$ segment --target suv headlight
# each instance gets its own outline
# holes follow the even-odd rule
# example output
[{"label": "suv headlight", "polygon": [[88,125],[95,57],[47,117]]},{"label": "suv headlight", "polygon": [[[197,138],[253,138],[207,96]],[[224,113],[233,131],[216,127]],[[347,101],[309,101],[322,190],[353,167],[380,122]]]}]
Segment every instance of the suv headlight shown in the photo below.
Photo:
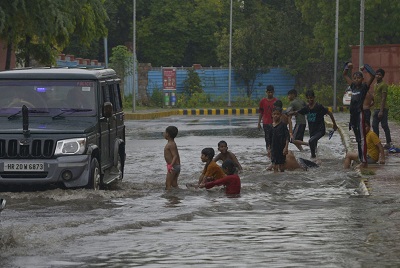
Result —
[{"label": "suv headlight", "polygon": [[55,155],[67,155],[82,154],[85,152],[86,146],[86,138],[74,138],[76,139],[72,139],[62,140],[58,141],[56,147],[55,151]]}]

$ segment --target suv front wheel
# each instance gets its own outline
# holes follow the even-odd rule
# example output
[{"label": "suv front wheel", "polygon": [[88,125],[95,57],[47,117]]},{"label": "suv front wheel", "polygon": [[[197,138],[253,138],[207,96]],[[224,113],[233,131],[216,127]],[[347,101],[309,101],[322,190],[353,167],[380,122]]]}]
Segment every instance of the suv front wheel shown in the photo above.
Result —
[{"label": "suv front wheel", "polygon": [[91,160],[90,169],[89,181],[86,187],[88,189],[96,190],[100,190],[101,186],[101,178],[99,162],[98,162],[97,158],[94,158]]}]

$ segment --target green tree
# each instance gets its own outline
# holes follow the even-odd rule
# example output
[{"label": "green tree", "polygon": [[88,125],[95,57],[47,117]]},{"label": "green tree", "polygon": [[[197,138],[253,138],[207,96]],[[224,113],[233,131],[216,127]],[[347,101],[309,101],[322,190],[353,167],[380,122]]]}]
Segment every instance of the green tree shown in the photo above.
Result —
[{"label": "green tree", "polygon": [[[238,82],[243,82],[245,86],[247,96],[251,97],[254,87],[254,83],[259,73],[269,72],[269,67],[273,66],[274,54],[273,52],[275,47],[271,22],[270,10],[267,5],[257,1],[246,1],[243,7],[240,2],[235,2],[234,15],[239,14],[238,18],[240,21],[235,23],[236,25],[232,37],[232,65],[235,71],[235,77]],[[226,66],[228,62],[229,40],[229,32],[225,29],[216,35],[221,39],[218,48],[218,52],[219,60]]]},{"label": "green tree", "polygon": [[110,67],[114,69],[119,77],[124,77],[132,73],[132,69],[133,65],[132,63],[133,57],[132,52],[128,51],[127,47],[125,46],[119,45],[121,46],[117,46],[112,49],[112,54],[110,58]]},{"label": "green tree", "polygon": [[220,15],[227,11],[223,10],[223,0],[196,0],[190,1],[171,0],[167,1],[150,1],[147,15],[137,22],[138,49],[137,53],[139,61],[144,62],[150,62],[155,66],[190,66],[194,63],[199,63],[207,66],[214,65],[219,65],[216,55],[217,40],[214,35],[218,30],[222,21],[227,19]]},{"label": "green tree", "polygon": [[[400,18],[400,2],[395,0],[376,1],[368,0],[365,3],[365,18],[364,22],[365,26],[364,41],[364,45],[391,44],[400,42],[400,26],[398,22]],[[325,56],[332,57],[334,53],[335,15],[336,5],[335,1],[315,0],[296,0],[296,5],[301,12],[305,23],[313,28],[313,42],[319,43],[323,48],[323,52]],[[360,1],[339,1],[339,59],[343,61],[348,60],[351,55],[350,45],[359,45],[359,41],[360,35],[359,31],[360,21]]]},{"label": "green tree", "polygon": [[7,42],[8,51],[7,58],[7,62],[12,49],[17,52],[17,58],[27,66],[30,66],[31,57],[41,64],[48,65],[53,63],[55,59],[54,55],[63,49],[68,43],[70,39],[70,35],[75,32],[80,38],[80,42],[84,45],[89,45],[92,40],[100,37],[106,35],[106,30],[104,23],[107,17],[103,4],[103,0],[84,0],[80,1],[70,0],[17,0],[10,3],[1,2],[0,7],[6,15],[0,31],[0,37]]},{"label": "green tree", "polygon": [[203,91],[202,87],[201,80],[197,72],[192,68],[190,68],[187,72],[187,78],[184,82],[184,92],[190,97],[195,93],[202,93]]},{"label": "green tree", "polygon": [[171,0],[169,1],[155,1],[151,6],[150,16],[144,18],[137,23],[138,27],[138,49],[140,52],[140,61],[149,62],[156,66],[167,66],[176,65],[181,62],[182,62],[186,45],[188,43],[189,37],[186,33],[189,28],[187,15],[190,11],[190,1]]},{"label": "green tree", "polygon": [[229,12],[228,6],[224,5],[227,1],[215,0],[195,0],[193,3],[193,12],[187,14],[188,18],[190,31],[188,31],[189,39],[184,52],[183,62],[182,65],[186,66],[190,66],[195,63],[198,63],[204,66],[219,66],[220,64],[216,55],[216,50],[218,42],[215,34],[222,25],[229,26],[229,17],[226,16]]},{"label": "green tree", "polygon": [[[131,75],[133,72],[133,57],[132,52],[129,52],[126,46],[119,45],[121,46],[117,46],[112,49],[112,54],[110,58],[110,68],[113,68],[121,79],[122,83],[121,84],[122,92],[125,92],[124,91],[124,87],[123,87],[126,75]],[[122,93],[123,97],[125,95]]]}]

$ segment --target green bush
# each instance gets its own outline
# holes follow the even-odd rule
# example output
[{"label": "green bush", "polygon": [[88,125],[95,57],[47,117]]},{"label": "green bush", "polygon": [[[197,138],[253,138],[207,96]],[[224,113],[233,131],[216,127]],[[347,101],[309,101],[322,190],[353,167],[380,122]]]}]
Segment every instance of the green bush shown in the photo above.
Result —
[{"label": "green bush", "polygon": [[249,97],[245,96],[241,97],[236,97],[234,101],[232,106],[243,108],[249,108],[258,107],[259,103],[259,100],[254,100]]},{"label": "green bush", "polygon": [[[228,107],[227,94],[216,96],[203,92],[193,92],[191,96],[185,93],[177,93],[177,97],[176,108],[221,108]],[[315,86],[311,88],[314,90],[316,97],[316,101],[327,107],[332,106],[333,92],[332,87],[328,86]],[[231,108],[257,108],[261,99],[253,99],[244,95],[242,95],[231,99]],[[160,108],[164,107],[164,97],[163,90],[156,87],[150,97],[149,105],[143,108]],[[390,90],[390,96],[388,100],[389,106],[392,102],[391,114],[397,113],[397,116],[400,120],[400,108],[393,104],[400,102],[400,86],[396,86],[393,90]],[[124,108],[128,110],[132,109],[132,94],[124,98]],[[284,108],[288,107],[290,102],[285,94],[285,96],[275,96],[282,101]],[[341,107],[342,92],[339,91],[337,95],[338,99],[337,105]],[[298,97],[306,101],[305,93],[301,93]],[[141,108],[141,103],[137,100],[137,107]],[[304,88],[303,92],[305,92],[309,89]]]},{"label": "green bush", "polygon": [[389,117],[397,121],[400,121],[400,105],[399,107],[400,101],[400,86],[398,85],[390,85],[388,91],[387,102],[389,110]]},{"label": "green bush", "polygon": [[207,108],[212,106],[212,104],[210,101],[210,95],[205,93],[194,92],[190,97],[186,94],[182,94],[178,95],[177,102],[177,107],[182,108]]},{"label": "green bush", "polygon": [[[314,91],[316,97],[315,101],[321,104],[326,107],[330,107],[333,106],[333,87],[329,85],[314,85],[310,89]],[[337,89],[337,93],[336,100],[337,106],[342,106],[342,98],[345,90]],[[307,100],[305,96],[305,94],[310,88],[305,88],[301,91],[304,93],[299,94],[299,97],[307,102]]]},{"label": "green bush", "polygon": [[133,105],[133,101],[132,94],[127,95],[129,96],[123,96],[123,109],[126,111],[128,111],[132,110]]},{"label": "green bush", "polygon": [[186,80],[184,82],[184,93],[189,96],[191,96],[195,93],[202,93],[203,91],[201,80],[197,72],[192,68],[191,68],[187,71],[188,73]]},{"label": "green bush", "polygon": [[157,88],[154,88],[152,94],[150,98],[150,105],[153,106],[162,108],[164,103],[164,98],[163,91]]}]

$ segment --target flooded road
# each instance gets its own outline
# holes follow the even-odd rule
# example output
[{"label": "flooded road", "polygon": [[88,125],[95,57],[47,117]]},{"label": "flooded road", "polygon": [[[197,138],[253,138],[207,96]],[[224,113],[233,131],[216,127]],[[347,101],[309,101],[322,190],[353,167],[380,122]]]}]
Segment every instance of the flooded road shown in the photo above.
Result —
[{"label": "flooded road", "polygon": [[[263,131],[257,131],[257,118],[253,116],[223,117],[183,117],[176,116],[156,120],[127,122],[127,158],[124,181],[103,191],[48,189],[19,192],[0,192],[1,196],[7,199],[7,207],[0,216],[0,267],[189,267],[296,267],[400,267],[400,244],[399,240],[400,224],[400,188],[396,176],[376,179],[372,196],[362,196],[356,192],[360,179],[356,172],[341,169],[345,150],[337,132],[330,141],[327,135],[320,140],[317,153],[321,166],[307,171],[289,171],[276,174],[266,171],[267,161]],[[225,140],[230,150],[235,153],[243,167],[241,196],[237,198],[227,198],[222,189],[200,190],[188,190],[184,184],[196,182],[203,168],[200,158],[200,151],[205,147],[213,147],[216,151],[219,140]],[[178,183],[180,188],[168,192],[164,191],[166,167],[162,152],[166,142],[161,134],[169,124],[177,126],[179,131],[176,141],[180,153],[182,168]],[[311,151],[298,152],[291,143],[290,148],[296,156],[309,159]]]}]

